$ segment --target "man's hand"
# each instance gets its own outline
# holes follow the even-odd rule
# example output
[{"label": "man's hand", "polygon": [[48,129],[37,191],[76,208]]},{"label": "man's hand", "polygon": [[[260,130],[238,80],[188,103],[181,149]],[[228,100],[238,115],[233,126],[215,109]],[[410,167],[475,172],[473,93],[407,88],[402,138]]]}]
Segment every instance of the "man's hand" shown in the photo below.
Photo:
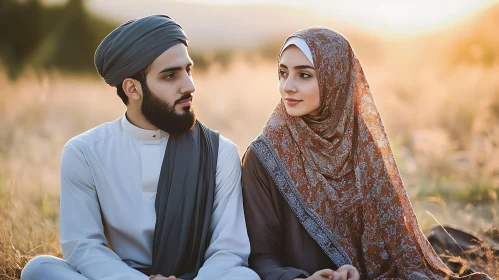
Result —
[{"label": "man's hand", "polygon": [[183,280],[179,278],[177,278],[174,276],[165,277],[159,274],[157,275],[151,275],[149,279],[150,280]]},{"label": "man's hand", "polygon": [[295,280],[359,280],[360,276],[357,270],[354,266],[350,265],[343,265],[335,271],[330,269],[326,269],[320,270],[316,272],[311,276],[305,279],[301,278],[295,278]]}]

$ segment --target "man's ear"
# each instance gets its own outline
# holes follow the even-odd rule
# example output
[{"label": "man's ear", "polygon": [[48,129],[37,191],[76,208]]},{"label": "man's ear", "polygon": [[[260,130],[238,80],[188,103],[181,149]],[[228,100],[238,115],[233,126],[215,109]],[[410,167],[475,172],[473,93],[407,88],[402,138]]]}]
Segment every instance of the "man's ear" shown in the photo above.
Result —
[{"label": "man's ear", "polygon": [[122,85],[124,93],[128,96],[129,99],[137,101],[141,99],[143,94],[142,91],[141,84],[140,82],[136,80],[131,78],[128,78],[123,81]]}]

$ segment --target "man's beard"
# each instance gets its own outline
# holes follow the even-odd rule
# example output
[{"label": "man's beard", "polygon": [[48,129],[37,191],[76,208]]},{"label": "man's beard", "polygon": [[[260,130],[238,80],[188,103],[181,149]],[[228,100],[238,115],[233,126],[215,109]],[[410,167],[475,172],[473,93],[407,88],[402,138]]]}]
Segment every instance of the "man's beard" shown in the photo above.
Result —
[{"label": "man's beard", "polygon": [[185,94],[179,99],[172,106],[154,95],[149,89],[146,83],[143,83],[142,87],[143,93],[143,101],[141,107],[141,112],[150,123],[160,129],[172,135],[185,133],[193,128],[196,121],[194,110],[189,106],[184,107],[184,113],[180,114],[177,113],[174,106],[181,101],[191,98],[191,94]]}]

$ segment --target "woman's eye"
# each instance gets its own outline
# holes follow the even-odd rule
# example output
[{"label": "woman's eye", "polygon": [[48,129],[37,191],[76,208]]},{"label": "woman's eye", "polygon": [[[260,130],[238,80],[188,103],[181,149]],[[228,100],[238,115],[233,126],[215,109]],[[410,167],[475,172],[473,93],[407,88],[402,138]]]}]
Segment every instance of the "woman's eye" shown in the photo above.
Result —
[{"label": "woman's eye", "polygon": [[192,74],[193,70],[192,68],[188,68],[190,69],[186,69],[188,70],[186,71],[189,76],[193,75]]},{"label": "woman's eye", "polygon": [[306,73],[302,73],[301,72],[300,77],[305,78],[309,78],[312,76],[310,74]]},{"label": "woman's eye", "polygon": [[165,79],[171,79],[175,76],[174,75],[173,73],[169,74],[168,74],[163,77]]},{"label": "woman's eye", "polygon": [[283,77],[287,77],[287,73],[285,71],[281,70],[279,70],[279,76]]}]

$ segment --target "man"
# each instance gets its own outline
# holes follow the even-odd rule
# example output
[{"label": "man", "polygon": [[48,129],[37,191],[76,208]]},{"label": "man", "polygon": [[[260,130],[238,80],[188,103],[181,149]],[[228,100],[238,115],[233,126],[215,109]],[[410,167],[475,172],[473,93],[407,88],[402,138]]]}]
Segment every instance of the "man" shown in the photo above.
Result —
[{"label": "man", "polygon": [[251,279],[259,279],[256,273],[247,268],[247,259],[250,251],[242,204],[240,178],[240,160],[234,144],[197,121],[192,107],[194,86],[191,74],[192,62],[187,51],[187,38],[180,26],[166,15],[153,15],[125,23],[110,33],[102,42],[95,53],[95,63],[99,73],[109,85],[117,87],[118,94],[127,106],[126,113],[115,121],[103,124],[70,140],[64,147],[61,166],[61,232],[60,237],[64,260],[48,256],[39,256],[30,261],[23,271],[21,279]]}]

